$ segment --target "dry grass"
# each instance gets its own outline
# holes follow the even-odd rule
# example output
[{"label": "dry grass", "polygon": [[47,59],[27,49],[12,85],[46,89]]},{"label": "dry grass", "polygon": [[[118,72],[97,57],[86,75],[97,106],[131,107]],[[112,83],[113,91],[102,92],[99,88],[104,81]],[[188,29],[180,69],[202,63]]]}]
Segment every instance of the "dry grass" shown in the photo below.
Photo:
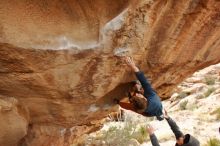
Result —
[{"label": "dry grass", "polygon": [[147,131],[146,130],[145,126],[139,126],[137,122],[124,121],[124,126],[110,126],[107,130],[103,130],[95,137],[88,137],[86,140],[86,144],[89,145],[93,145],[93,144],[101,146],[103,145],[110,146],[127,146],[130,140],[135,139],[140,143],[142,143],[148,140],[149,140]]},{"label": "dry grass", "polygon": [[216,90],[215,89],[214,87],[212,87],[208,88],[208,89],[204,94],[205,97],[207,97]]},{"label": "dry grass", "polygon": [[188,100],[184,100],[186,101],[183,101],[179,104],[180,110],[186,110],[186,107],[188,103]]},{"label": "dry grass", "polygon": [[190,95],[191,93],[183,91],[179,93],[178,98],[182,99]]},{"label": "dry grass", "polygon": [[209,85],[214,85],[215,83],[215,78],[211,76],[206,76],[205,79],[204,79],[206,84]]},{"label": "dry grass", "polygon": [[220,120],[220,107],[218,108],[214,111],[210,114],[216,114],[216,119],[219,120]]},{"label": "dry grass", "polygon": [[220,146],[220,140],[216,138],[212,138],[208,141],[207,142],[205,145],[202,146]]}]

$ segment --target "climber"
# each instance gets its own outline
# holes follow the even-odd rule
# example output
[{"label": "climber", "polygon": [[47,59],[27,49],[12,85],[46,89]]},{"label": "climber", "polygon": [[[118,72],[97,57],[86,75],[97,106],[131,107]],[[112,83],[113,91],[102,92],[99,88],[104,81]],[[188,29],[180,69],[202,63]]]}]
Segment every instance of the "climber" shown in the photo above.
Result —
[{"label": "climber", "polygon": [[[168,123],[176,138],[176,142],[175,146],[200,146],[200,143],[196,138],[189,134],[184,135],[180,130],[178,126],[177,125],[174,120],[171,119],[171,116],[170,118],[165,110],[164,117]],[[147,130],[150,136],[150,139],[153,146],[160,146],[156,136],[155,136],[153,127],[150,124],[148,127],[147,125]]]},{"label": "climber", "polygon": [[129,91],[128,95],[129,99],[129,103],[130,105],[127,104],[127,105],[122,102],[119,102],[119,105],[123,108],[134,111],[135,112],[141,114],[145,116],[156,116],[158,120],[163,120],[163,108],[160,99],[156,93],[152,88],[150,84],[143,74],[135,64],[132,57],[124,57],[126,63],[134,72],[139,82],[135,81],[134,83],[133,81],[133,86],[132,90],[134,91]]}]

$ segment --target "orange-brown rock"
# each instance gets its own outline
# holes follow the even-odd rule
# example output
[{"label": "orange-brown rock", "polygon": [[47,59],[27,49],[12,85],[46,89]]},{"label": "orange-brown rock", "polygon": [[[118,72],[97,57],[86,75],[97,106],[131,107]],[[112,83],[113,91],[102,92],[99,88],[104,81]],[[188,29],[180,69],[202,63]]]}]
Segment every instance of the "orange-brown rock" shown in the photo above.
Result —
[{"label": "orange-brown rock", "polygon": [[6,97],[0,96],[0,125],[1,129],[0,136],[0,145],[3,146],[13,146],[17,145],[22,138],[27,134],[28,122],[28,115],[27,110],[22,107],[15,98],[11,97]]},{"label": "orange-brown rock", "polygon": [[[9,97],[15,98],[27,114],[23,117],[29,125],[28,130],[22,125],[16,129],[22,132],[13,142],[19,141],[24,135],[28,133],[20,142],[21,145],[39,146],[48,145],[70,145],[81,135],[92,131],[99,126],[96,122],[105,117],[111,112],[117,109],[112,99],[122,97],[127,89],[129,81],[134,79],[131,73],[116,56],[121,55],[132,55],[139,66],[149,77],[154,87],[162,98],[168,98],[173,88],[185,78],[203,67],[220,62],[220,2],[216,0],[144,0],[140,1],[136,0],[59,0],[55,1],[49,0],[24,0],[17,1],[0,0],[0,94]],[[5,132],[9,141],[17,131],[11,131],[11,129]],[[24,115],[18,115],[13,118],[19,119]]]}]

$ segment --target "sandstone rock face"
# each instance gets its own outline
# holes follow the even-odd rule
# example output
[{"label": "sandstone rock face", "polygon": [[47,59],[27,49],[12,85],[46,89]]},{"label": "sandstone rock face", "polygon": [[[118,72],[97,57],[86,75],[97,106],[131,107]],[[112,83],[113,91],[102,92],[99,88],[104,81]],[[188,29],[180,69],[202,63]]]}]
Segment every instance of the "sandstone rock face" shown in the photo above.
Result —
[{"label": "sandstone rock face", "polygon": [[0,138],[0,145],[14,146],[27,134],[28,122],[28,116],[27,111],[20,106],[15,98],[7,97],[2,97],[1,95],[0,100],[0,123],[1,127]]},{"label": "sandstone rock face", "polygon": [[112,98],[123,96],[129,83],[134,77],[116,56],[121,55],[132,55],[139,66],[150,78],[154,87],[162,98],[168,98],[173,88],[185,78],[197,70],[220,61],[220,2],[216,0],[177,0],[154,0],[145,0],[141,1],[131,0],[84,0],[80,1],[74,0],[56,1],[48,0],[44,1],[34,0],[9,1],[0,0],[0,95],[16,98],[21,105],[28,111],[29,122],[28,135],[20,143],[28,145],[47,145],[51,144],[58,145],[68,145],[83,133],[93,131],[92,126],[97,127],[97,121],[118,108],[112,103]]}]

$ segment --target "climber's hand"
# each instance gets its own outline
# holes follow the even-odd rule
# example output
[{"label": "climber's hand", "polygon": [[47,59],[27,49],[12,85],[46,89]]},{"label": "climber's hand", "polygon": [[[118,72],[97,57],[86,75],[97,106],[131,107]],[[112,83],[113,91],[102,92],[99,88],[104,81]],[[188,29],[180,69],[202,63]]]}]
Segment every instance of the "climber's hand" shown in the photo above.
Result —
[{"label": "climber's hand", "polygon": [[126,64],[135,72],[138,72],[139,70],[135,64],[132,57],[126,56],[125,59]]},{"label": "climber's hand", "polygon": [[166,109],[164,109],[164,118],[168,119],[169,118],[168,111],[167,113]]}]

